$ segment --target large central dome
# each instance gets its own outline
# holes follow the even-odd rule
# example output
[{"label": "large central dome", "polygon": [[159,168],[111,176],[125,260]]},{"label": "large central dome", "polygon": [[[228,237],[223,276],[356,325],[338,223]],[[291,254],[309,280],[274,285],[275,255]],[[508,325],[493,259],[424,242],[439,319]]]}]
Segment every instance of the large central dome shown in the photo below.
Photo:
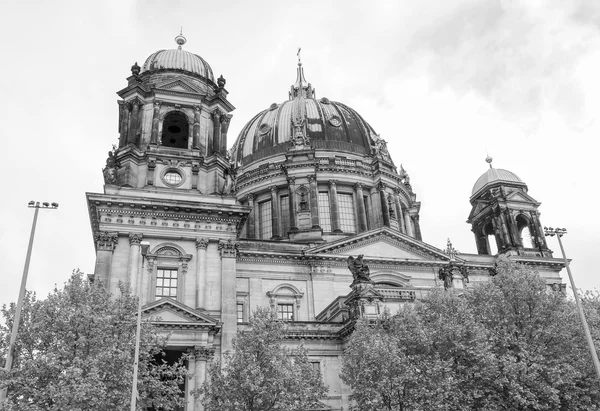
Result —
[{"label": "large central dome", "polygon": [[371,126],[353,109],[341,103],[324,98],[317,99],[311,85],[305,80],[302,66],[298,65],[296,81],[290,91],[289,100],[279,104],[273,104],[267,109],[257,114],[242,130],[233,148],[233,158],[244,166],[262,158],[287,151],[299,135],[308,141],[312,147],[365,155],[370,154],[375,142],[379,138]]}]

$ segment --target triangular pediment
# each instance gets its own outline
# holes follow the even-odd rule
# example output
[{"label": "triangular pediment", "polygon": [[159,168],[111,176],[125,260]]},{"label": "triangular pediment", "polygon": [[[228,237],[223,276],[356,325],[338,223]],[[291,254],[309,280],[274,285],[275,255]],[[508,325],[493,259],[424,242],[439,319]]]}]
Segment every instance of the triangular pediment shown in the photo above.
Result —
[{"label": "triangular pediment", "polygon": [[157,323],[188,325],[189,326],[218,326],[219,321],[206,314],[185,305],[171,298],[165,298],[145,305],[142,310],[142,318],[147,319],[157,319]]},{"label": "triangular pediment", "polygon": [[305,251],[306,254],[335,254],[353,256],[363,254],[365,259],[374,260],[426,260],[449,261],[449,256],[439,249],[423,242],[385,227],[368,231],[360,234],[317,246]]},{"label": "triangular pediment", "polygon": [[538,204],[538,202],[525,192],[519,190],[515,190],[506,197],[507,202],[508,201],[515,202],[521,202]]},{"label": "triangular pediment", "polygon": [[184,79],[173,79],[166,82],[156,85],[155,88],[157,90],[162,90],[177,91],[185,93],[191,93],[198,94],[202,92],[192,84]]}]

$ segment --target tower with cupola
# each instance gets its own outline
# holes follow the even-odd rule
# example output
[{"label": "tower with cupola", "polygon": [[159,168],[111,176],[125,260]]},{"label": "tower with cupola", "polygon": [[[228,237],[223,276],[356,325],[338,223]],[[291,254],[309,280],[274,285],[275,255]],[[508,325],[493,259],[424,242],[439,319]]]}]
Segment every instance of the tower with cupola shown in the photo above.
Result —
[{"label": "tower with cupola", "polygon": [[475,239],[478,253],[492,255],[497,254],[525,256],[552,257],[552,252],[548,249],[540,219],[540,214],[538,210],[540,203],[528,194],[528,187],[517,175],[507,170],[492,168],[492,158],[488,156],[485,161],[489,164],[489,169],[477,180],[473,188],[470,200],[472,209],[467,222],[471,224]]}]

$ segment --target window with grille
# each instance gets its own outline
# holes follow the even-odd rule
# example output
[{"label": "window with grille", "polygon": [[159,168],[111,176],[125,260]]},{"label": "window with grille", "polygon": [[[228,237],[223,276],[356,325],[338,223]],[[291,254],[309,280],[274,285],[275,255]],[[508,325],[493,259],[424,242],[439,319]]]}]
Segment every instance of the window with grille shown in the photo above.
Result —
[{"label": "window with grille", "polygon": [[278,304],[277,307],[277,317],[279,320],[286,321],[294,321],[293,304]]},{"label": "window with grille", "polygon": [[282,236],[286,236],[288,231],[290,230],[290,221],[289,196],[281,196],[280,201],[280,212],[281,220]]},{"label": "window with grille", "polygon": [[318,205],[319,213],[320,225],[324,232],[332,232],[331,223],[330,208],[329,197],[329,193],[325,192],[318,192]]},{"label": "window with grille", "polygon": [[243,323],[244,321],[244,304],[242,303],[237,303],[237,322],[239,323]]},{"label": "window with grille", "polygon": [[338,194],[339,211],[340,225],[341,230],[346,233],[352,233],[356,232],[355,212],[354,208],[353,195],[351,194]]},{"label": "window with grille", "polygon": [[157,271],[156,280],[155,299],[158,300],[165,297],[170,298],[176,299],[177,295],[177,283],[178,271],[175,269],[163,269],[159,268]]},{"label": "window with grille", "polygon": [[270,239],[272,236],[272,223],[271,200],[259,204],[259,209],[260,219],[259,223],[260,229],[260,239]]}]

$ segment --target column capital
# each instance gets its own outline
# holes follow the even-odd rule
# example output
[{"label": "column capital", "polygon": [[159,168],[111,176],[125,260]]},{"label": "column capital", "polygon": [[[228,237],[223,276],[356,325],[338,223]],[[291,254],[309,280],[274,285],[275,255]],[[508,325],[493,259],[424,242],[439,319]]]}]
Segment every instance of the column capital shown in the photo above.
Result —
[{"label": "column capital", "polygon": [[363,184],[359,182],[358,182],[354,184],[353,188],[357,191],[362,190],[363,188]]},{"label": "column capital", "polygon": [[393,191],[396,196],[400,195],[401,191],[402,190],[398,187],[393,187]]},{"label": "column capital", "polygon": [[289,185],[295,184],[295,181],[296,177],[292,176],[288,177],[287,176],[287,181]]},{"label": "column capital", "polygon": [[195,346],[194,348],[190,350],[190,353],[196,360],[207,361],[211,360],[213,357],[215,352],[215,348],[211,347]]},{"label": "column capital", "polygon": [[195,243],[196,243],[196,247],[199,251],[199,249],[203,249],[206,250],[209,242],[207,239],[203,238],[196,238]]},{"label": "column capital", "polygon": [[248,194],[246,198],[247,198],[248,202],[254,202],[255,198],[255,195],[251,193],[249,194]]},{"label": "column capital", "polygon": [[377,186],[378,190],[380,191],[384,191],[386,188],[387,187],[385,183],[381,182],[379,182]]},{"label": "column capital", "polygon": [[218,246],[220,253],[222,258],[236,258],[238,251],[238,242],[228,239],[230,240],[220,240]]},{"label": "column capital", "polygon": [[94,235],[95,240],[97,249],[98,250],[114,251],[114,248],[118,241],[118,233],[100,232]]},{"label": "column capital", "polygon": [[220,123],[222,113],[221,112],[217,107],[211,114],[214,120],[219,121]]},{"label": "column capital", "polygon": [[276,194],[278,190],[277,186],[273,186],[269,187],[269,188],[272,194]]},{"label": "column capital", "polygon": [[160,100],[154,100],[153,103],[153,107],[156,108],[160,108],[161,104],[162,106],[162,101]]},{"label": "column capital", "polygon": [[337,181],[339,180],[330,179],[328,182],[329,186],[331,187],[335,187],[337,185]]},{"label": "column capital", "polygon": [[307,177],[309,181],[309,183],[317,182],[316,181],[316,174],[311,174],[307,175]]},{"label": "column capital", "polygon": [[220,120],[223,125],[228,126],[230,122],[231,118],[229,115],[225,114],[221,115],[221,119]]},{"label": "column capital", "polygon": [[143,234],[141,233],[130,233],[129,236],[129,241],[130,245],[139,245],[143,238]]},{"label": "column capital", "polygon": [[201,112],[202,108],[202,106],[200,105],[194,105],[193,108],[194,112],[199,114]]}]

